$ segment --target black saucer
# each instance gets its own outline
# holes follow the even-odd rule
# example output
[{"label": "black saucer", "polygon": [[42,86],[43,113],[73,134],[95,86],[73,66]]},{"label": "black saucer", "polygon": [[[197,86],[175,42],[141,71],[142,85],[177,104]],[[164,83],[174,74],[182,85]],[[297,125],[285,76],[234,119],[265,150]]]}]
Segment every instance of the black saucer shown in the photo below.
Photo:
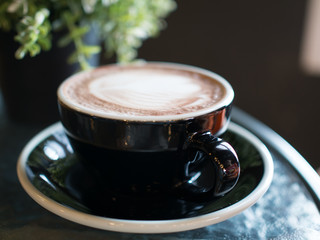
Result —
[{"label": "black saucer", "polygon": [[76,210],[98,216],[120,219],[137,220],[161,220],[180,219],[194,217],[214,212],[234,204],[246,197],[255,189],[261,180],[264,170],[264,164],[261,155],[255,146],[248,140],[232,131],[227,131],[223,137],[233,145],[239,157],[241,164],[241,171],[240,178],[236,186],[231,192],[220,198],[214,198],[204,201],[192,201],[178,198],[168,195],[142,196],[128,196],[109,191],[100,180],[99,176],[85,167],[74,152],[62,128],[58,127],[55,132],[47,136],[33,148],[26,162],[26,169],[27,175],[30,181],[39,191],[51,199],[61,204],[72,208]]}]

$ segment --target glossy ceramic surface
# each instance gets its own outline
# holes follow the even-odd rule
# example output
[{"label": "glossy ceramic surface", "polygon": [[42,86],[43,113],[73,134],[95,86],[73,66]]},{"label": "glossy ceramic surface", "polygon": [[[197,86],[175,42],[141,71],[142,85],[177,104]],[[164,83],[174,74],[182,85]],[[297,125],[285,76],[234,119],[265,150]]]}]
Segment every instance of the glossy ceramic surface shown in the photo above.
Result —
[{"label": "glossy ceramic surface", "polygon": [[239,181],[234,189],[223,197],[200,202],[192,202],[167,196],[151,199],[135,198],[123,196],[111,196],[96,176],[92,175],[83,166],[72,149],[60,123],[58,123],[41,132],[30,141],[22,152],[17,165],[19,179],[26,192],[38,203],[50,211],[62,217],[81,224],[101,229],[123,232],[150,233],[176,232],[199,228],[223,221],[241,212],[255,203],[267,190],[271,182],[273,174],[273,162],[270,154],[264,145],[253,135],[232,122],[223,138],[231,143],[237,152],[241,163],[241,173]]}]

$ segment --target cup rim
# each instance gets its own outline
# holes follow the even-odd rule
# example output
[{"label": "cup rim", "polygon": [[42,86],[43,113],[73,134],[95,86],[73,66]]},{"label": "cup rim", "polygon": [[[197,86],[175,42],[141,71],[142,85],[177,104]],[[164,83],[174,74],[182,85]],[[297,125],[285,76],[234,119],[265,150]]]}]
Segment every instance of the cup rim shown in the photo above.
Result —
[{"label": "cup rim", "polygon": [[125,66],[119,63],[111,64],[100,66],[96,68],[84,71],[74,74],[70,76],[61,83],[57,91],[58,101],[66,106],[70,109],[83,114],[89,115],[106,119],[118,120],[122,121],[145,122],[164,122],[177,121],[184,120],[201,116],[211,113],[226,107],[230,105],[234,98],[234,92],[232,87],[230,83],[224,78],[218,74],[214,72],[198,67],[179,63],[165,62],[149,61],[147,62],[132,63],[128,66],[134,66],[153,65],[162,66],[168,68],[182,70],[186,70],[201,74],[209,77],[214,79],[224,86],[225,90],[225,96],[215,104],[209,107],[195,111],[190,112],[185,114],[177,115],[166,115],[154,117],[155,116],[117,116],[111,113],[98,111],[82,106],[71,101],[65,97],[62,90],[64,85],[70,80],[74,78],[78,77],[82,75],[88,74],[96,69],[101,69],[106,67],[119,66]]}]

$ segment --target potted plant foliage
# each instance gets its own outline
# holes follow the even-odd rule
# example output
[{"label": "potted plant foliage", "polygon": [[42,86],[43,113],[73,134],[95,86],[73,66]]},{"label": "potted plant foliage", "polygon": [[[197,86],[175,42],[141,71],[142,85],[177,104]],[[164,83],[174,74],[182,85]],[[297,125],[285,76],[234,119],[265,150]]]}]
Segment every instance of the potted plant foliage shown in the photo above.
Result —
[{"label": "potted plant foliage", "polygon": [[55,92],[57,87],[63,79],[74,72],[77,68],[86,69],[98,64],[100,52],[108,57],[114,55],[117,62],[129,62],[135,60],[138,48],[142,45],[143,40],[157,35],[165,25],[164,19],[176,6],[174,0],[46,0],[2,0],[0,4],[0,81],[4,99],[9,115],[15,119],[24,119],[28,121],[53,121],[52,116],[56,116],[56,97]]}]

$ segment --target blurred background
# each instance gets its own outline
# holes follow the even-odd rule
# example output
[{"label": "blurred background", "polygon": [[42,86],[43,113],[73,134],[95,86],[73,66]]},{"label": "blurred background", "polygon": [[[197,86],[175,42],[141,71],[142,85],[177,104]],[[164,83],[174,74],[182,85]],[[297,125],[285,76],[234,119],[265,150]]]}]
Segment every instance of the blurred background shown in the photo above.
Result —
[{"label": "blurred background", "polygon": [[[225,77],[233,86],[236,93],[235,105],[267,125],[283,137],[307,159],[314,168],[320,168],[320,161],[318,154],[320,127],[319,101],[320,91],[320,23],[320,0],[270,0],[266,1],[244,0],[240,1],[220,0],[177,0],[178,8],[166,19],[168,26],[157,38],[147,39],[139,51],[139,57],[151,61],[165,61],[182,63],[202,67],[213,71]],[[35,63],[31,60],[23,59],[23,66],[30,72],[30,76],[19,76],[15,79],[32,79],[36,73],[40,75],[40,79],[37,84],[40,88],[34,95],[39,95],[41,100],[34,100],[28,97],[23,98],[22,115],[16,118],[28,117],[28,125],[35,120],[47,115],[38,113],[33,116],[29,114],[28,106],[39,105],[36,109],[47,110],[54,112],[53,116],[47,117],[46,125],[58,120],[55,91],[58,83],[49,78],[53,76],[38,64],[37,72],[31,70]],[[63,61],[56,61],[47,52],[36,57],[41,63],[52,66],[53,72],[60,68],[61,80],[71,74],[75,69],[63,70],[67,64]],[[12,54],[18,46],[13,46],[9,50],[9,44],[0,36],[0,67],[9,62],[19,63]],[[18,91],[15,85],[21,88],[19,95],[26,91],[31,91],[32,85],[10,81],[5,84],[14,85],[14,91]],[[56,55],[59,50],[68,57],[70,51],[53,48],[51,52]],[[50,104],[44,103],[41,98],[46,95],[50,95],[51,100]],[[4,57],[7,50],[12,58]],[[44,91],[45,86],[49,89],[48,93]],[[13,114],[18,112],[14,106]],[[14,74],[19,74],[13,67]],[[8,87],[3,84],[2,90]],[[104,63],[110,63],[112,59]],[[0,69],[0,75],[4,72]],[[44,81],[41,76],[45,76]]]},{"label": "blurred background", "polygon": [[[312,39],[305,39],[310,35],[306,29],[311,26],[310,15],[320,16],[320,8],[316,9],[315,5],[308,8],[309,4],[319,4],[318,0],[309,1],[275,0],[264,1],[246,0],[240,1],[218,0],[204,0],[200,1],[186,0],[178,0],[178,9],[167,18],[168,28],[160,34],[158,38],[147,40],[139,51],[139,57],[149,60],[169,61],[189,64],[209,69],[225,77],[233,86],[236,93],[235,105],[269,126],[284,138],[306,158],[314,168],[318,168],[320,164],[318,153],[320,128],[319,100],[320,92],[320,65],[316,66],[303,66],[302,61],[306,54],[315,53],[318,49],[307,49],[303,44],[310,46]],[[316,33],[318,27],[320,31],[320,20],[312,31]],[[308,57],[320,61],[320,51],[319,55]],[[320,39],[319,37],[316,46],[320,46]]]}]

